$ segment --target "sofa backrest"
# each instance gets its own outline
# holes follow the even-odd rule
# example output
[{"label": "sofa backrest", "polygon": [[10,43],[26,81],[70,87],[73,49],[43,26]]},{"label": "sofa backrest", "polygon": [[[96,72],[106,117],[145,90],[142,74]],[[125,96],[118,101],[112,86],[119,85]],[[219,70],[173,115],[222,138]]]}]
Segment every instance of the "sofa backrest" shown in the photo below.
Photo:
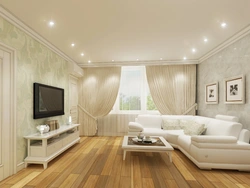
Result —
[{"label": "sofa backrest", "polygon": [[169,120],[176,120],[174,119],[183,120],[193,120],[195,116],[189,115],[163,115],[161,116],[164,121],[165,119],[167,120],[171,119]]},{"label": "sofa backrest", "polygon": [[136,117],[136,122],[141,123],[139,124],[143,125],[144,128],[157,128],[161,129],[162,121],[162,119],[160,115],[151,115],[145,114],[147,115],[138,115],[137,119]]},{"label": "sofa backrest", "polygon": [[237,139],[239,136],[240,132],[242,129],[242,124],[236,122],[232,122],[228,121],[220,120],[212,118],[203,117],[199,116],[195,116],[195,120],[196,122],[201,124],[205,124],[206,130],[205,135],[216,135],[231,136],[235,136]]}]

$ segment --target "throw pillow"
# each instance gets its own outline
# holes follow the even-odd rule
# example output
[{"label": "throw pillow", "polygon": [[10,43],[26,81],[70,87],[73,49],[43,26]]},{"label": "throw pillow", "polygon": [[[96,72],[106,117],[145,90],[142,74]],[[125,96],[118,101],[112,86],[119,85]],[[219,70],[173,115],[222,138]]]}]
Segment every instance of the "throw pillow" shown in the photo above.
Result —
[{"label": "throw pillow", "polygon": [[180,120],[180,126],[182,130],[183,128],[183,130],[188,126],[191,124],[193,124],[194,121],[192,120]]},{"label": "throw pillow", "polygon": [[184,131],[185,134],[188,135],[192,136],[193,135],[201,135],[206,129],[205,130],[205,126],[204,124],[200,124],[194,121],[190,121],[187,123],[186,121],[185,126],[183,123],[182,127]]},{"label": "throw pillow", "polygon": [[179,124],[179,120],[177,119],[164,119],[163,122],[162,128],[165,130],[180,130],[181,128]]}]

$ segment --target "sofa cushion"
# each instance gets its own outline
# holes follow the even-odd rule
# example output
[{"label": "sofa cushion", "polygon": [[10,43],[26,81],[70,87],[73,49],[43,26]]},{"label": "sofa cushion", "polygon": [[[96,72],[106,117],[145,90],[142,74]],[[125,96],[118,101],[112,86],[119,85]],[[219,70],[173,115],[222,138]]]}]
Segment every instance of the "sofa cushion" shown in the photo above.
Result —
[{"label": "sofa cushion", "polygon": [[184,135],[184,131],[182,130],[169,130],[165,131],[166,133],[166,139],[172,146],[176,146],[177,148],[178,144],[178,139],[179,135]]},{"label": "sofa cushion", "polygon": [[162,128],[165,130],[179,130],[181,129],[180,124],[178,119],[163,119],[163,123]]},{"label": "sofa cushion", "polygon": [[144,128],[143,132],[141,132],[145,135],[143,136],[161,136],[165,137],[166,133],[163,129],[149,128]]},{"label": "sofa cushion", "polygon": [[178,144],[180,148],[185,150],[185,151],[189,152],[189,151],[191,144],[191,136],[187,135],[179,135],[178,138]]}]

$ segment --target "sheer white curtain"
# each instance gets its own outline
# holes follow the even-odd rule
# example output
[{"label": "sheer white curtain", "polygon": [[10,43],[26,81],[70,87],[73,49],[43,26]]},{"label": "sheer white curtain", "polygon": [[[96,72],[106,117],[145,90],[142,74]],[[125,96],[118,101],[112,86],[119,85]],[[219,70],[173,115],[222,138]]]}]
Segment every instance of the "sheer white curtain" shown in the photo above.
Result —
[{"label": "sheer white curtain", "polygon": [[117,97],[119,87],[121,71],[121,67],[111,67],[105,68],[88,68],[84,69],[84,75],[79,82],[79,115],[80,131],[80,135],[91,136],[95,135],[97,130],[97,118],[102,117],[106,115],[111,111]]},{"label": "sheer white curtain", "polygon": [[195,110],[196,102],[195,104],[196,92],[196,65],[166,65],[162,66],[147,66],[146,69],[147,78],[151,94],[155,104],[157,108],[161,114],[179,115],[186,114],[195,115]]}]

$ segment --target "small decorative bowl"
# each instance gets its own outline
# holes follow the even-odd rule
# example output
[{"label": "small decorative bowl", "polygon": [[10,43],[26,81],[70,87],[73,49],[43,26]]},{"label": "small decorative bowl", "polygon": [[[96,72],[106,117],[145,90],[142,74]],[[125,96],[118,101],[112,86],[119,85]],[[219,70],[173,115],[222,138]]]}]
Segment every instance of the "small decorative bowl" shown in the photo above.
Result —
[{"label": "small decorative bowl", "polygon": [[50,127],[47,125],[39,125],[36,127],[41,134],[49,132]]}]

